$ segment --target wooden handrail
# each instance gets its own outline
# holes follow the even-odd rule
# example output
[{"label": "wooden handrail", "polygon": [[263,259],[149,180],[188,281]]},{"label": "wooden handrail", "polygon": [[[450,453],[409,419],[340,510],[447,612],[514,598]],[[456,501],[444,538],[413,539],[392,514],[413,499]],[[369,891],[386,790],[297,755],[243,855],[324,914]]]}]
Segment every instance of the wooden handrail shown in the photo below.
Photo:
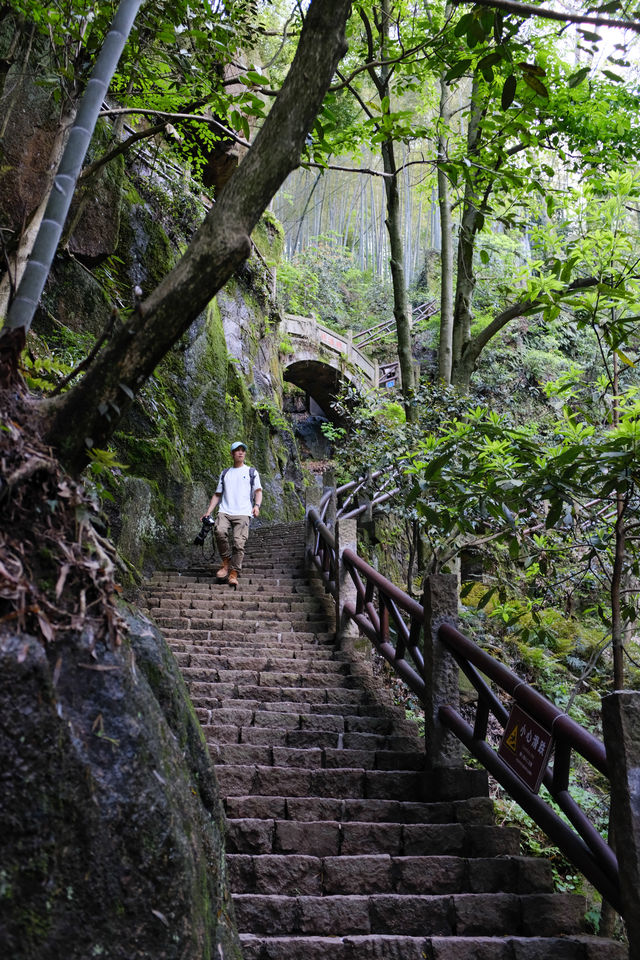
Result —
[{"label": "wooden handrail", "polygon": [[[472,728],[451,703],[441,703],[438,712],[439,721],[458,738],[613,906],[621,911],[619,870],[616,855],[569,792],[569,772],[572,752],[579,754],[605,777],[609,776],[605,747],[602,743],[503,664],[496,660],[448,623],[438,628],[438,640],[447,648],[478,693],[475,722]],[[368,564],[351,549],[340,550],[339,542],[314,508],[308,511],[308,519],[315,531],[315,546],[310,559],[320,570],[327,589],[336,597],[341,576],[349,576],[355,587],[356,603],[346,602],[342,610],[424,704],[427,684],[424,666],[424,643],[431,642],[431,627],[425,621],[425,608]],[[532,791],[510,768],[487,741],[489,714],[493,715],[504,729],[509,715],[506,708],[490,687],[487,679],[492,682],[552,735],[555,747],[553,768],[545,771],[543,782],[569,822],[565,822],[544,799]],[[359,487],[361,478],[339,489],[351,493]],[[360,510],[342,516],[355,516]]]}]

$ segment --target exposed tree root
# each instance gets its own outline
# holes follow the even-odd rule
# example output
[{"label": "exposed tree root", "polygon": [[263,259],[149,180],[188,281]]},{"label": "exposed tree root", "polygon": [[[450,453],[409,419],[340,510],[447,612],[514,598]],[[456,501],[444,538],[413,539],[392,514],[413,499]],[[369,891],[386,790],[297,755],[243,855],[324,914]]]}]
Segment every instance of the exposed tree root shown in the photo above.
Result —
[{"label": "exposed tree root", "polygon": [[3,390],[0,394],[0,626],[39,636],[44,644],[51,644],[68,631],[83,632],[94,650],[100,640],[113,647],[119,645],[123,626],[116,604],[118,588],[115,582],[115,553],[112,546],[94,527],[101,525],[97,504],[87,495],[81,484],[68,476],[39,438],[37,408],[22,392]]}]

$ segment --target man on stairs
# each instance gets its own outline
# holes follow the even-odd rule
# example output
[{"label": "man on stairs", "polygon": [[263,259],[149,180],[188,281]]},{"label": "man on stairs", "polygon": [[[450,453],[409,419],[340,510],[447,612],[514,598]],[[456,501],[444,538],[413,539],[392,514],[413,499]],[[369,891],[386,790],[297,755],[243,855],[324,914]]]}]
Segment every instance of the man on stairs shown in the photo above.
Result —
[{"label": "man on stairs", "polygon": [[227,580],[229,585],[236,588],[239,574],[241,570],[251,517],[258,517],[262,500],[262,491],[260,478],[256,468],[245,466],[246,446],[243,442],[237,441],[232,444],[230,449],[234,465],[222,471],[216,491],[211,500],[205,516],[210,516],[217,506],[220,505],[214,528],[215,539],[222,559],[222,564],[215,576],[220,580]]}]

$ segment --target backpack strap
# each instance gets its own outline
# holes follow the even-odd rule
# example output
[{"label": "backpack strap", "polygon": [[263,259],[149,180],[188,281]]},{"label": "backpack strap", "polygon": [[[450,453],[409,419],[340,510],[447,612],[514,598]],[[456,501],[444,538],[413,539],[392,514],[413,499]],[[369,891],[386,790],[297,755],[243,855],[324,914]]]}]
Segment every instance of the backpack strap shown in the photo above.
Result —
[{"label": "backpack strap", "polygon": [[[256,470],[252,465],[249,469],[250,483],[250,493],[251,501],[253,502],[254,485],[255,481]],[[225,476],[230,468],[226,467],[222,472],[220,476],[221,494],[220,492],[221,498],[224,496],[224,484]]]},{"label": "backpack strap", "polygon": [[224,496],[224,485],[225,477],[227,473],[230,468],[228,467],[221,472],[220,478],[221,492],[220,494],[221,498]]}]

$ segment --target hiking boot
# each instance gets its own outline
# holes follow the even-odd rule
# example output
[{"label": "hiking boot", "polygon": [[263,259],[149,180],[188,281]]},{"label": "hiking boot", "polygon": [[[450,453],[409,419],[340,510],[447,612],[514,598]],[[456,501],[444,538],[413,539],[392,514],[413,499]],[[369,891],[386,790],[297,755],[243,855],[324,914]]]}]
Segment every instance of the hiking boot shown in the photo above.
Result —
[{"label": "hiking boot", "polygon": [[226,579],[229,573],[230,559],[229,557],[223,557],[221,567],[217,570],[216,574],[216,578],[221,580]]},{"label": "hiking boot", "polygon": [[228,585],[236,589],[238,584],[238,572],[232,569],[229,572],[228,581]]}]

